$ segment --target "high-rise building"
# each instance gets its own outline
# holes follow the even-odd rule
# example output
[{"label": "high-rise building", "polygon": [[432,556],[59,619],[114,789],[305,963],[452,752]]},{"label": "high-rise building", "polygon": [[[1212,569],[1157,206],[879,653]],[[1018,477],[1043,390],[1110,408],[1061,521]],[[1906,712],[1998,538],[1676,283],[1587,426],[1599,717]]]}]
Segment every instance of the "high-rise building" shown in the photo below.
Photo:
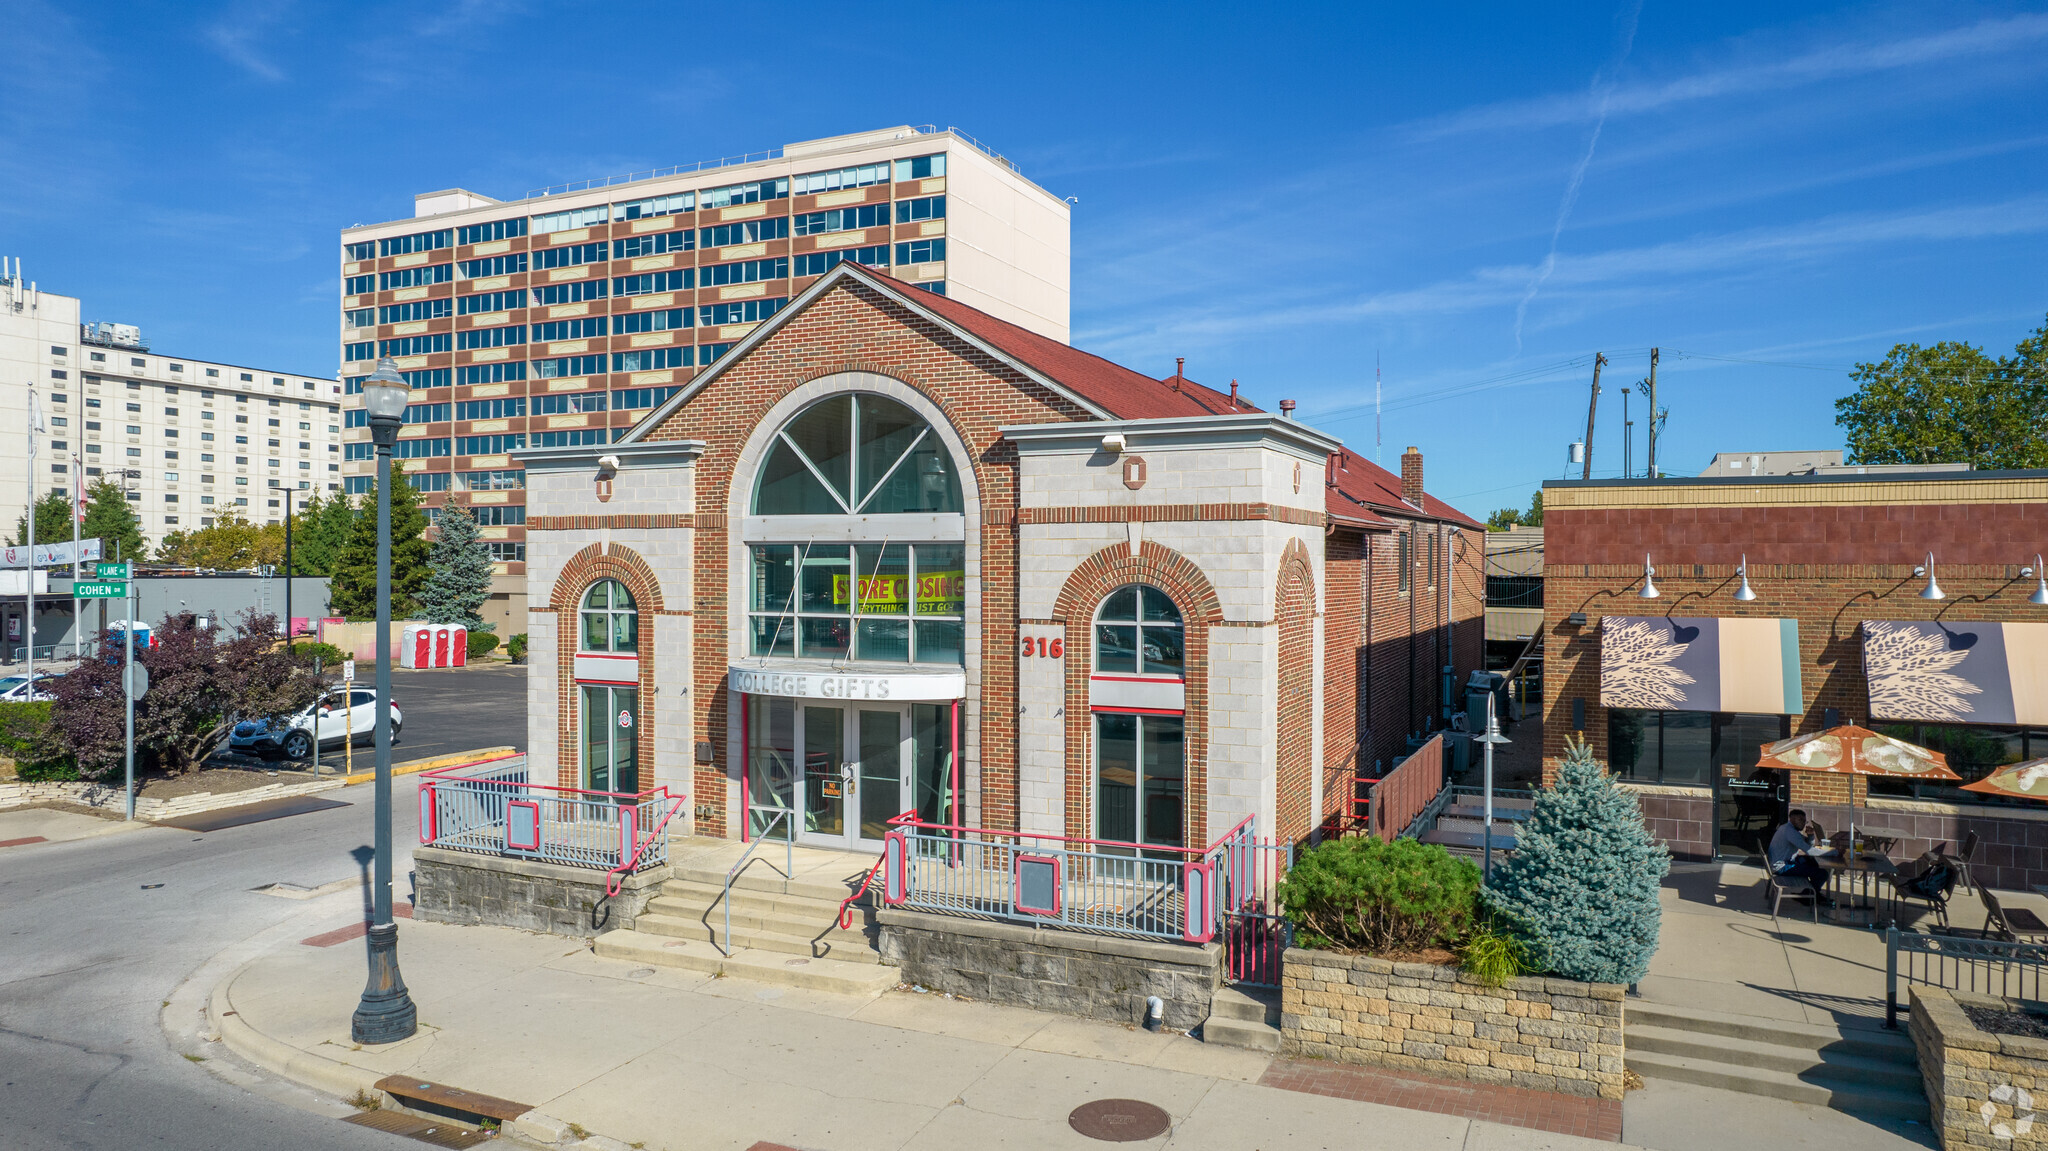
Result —
[{"label": "high-rise building", "polygon": [[[82,468],[85,486],[102,477],[122,483],[152,548],[167,534],[209,526],[228,509],[259,525],[284,521],[284,488],[323,495],[341,489],[341,386],[333,379],[166,354],[151,348],[135,325],[81,322],[81,299],[42,290],[24,279],[16,262],[0,279],[0,520],[10,534],[30,500],[73,489],[74,468]],[[29,431],[30,390],[35,392],[45,431]]]},{"label": "high-rise building", "polygon": [[[1069,329],[1069,203],[1030,182],[1007,160],[953,129],[901,127],[793,144],[764,153],[537,190],[505,202],[459,188],[420,194],[410,219],[344,229],[341,235],[341,362],[351,397],[380,357],[391,356],[417,393],[396,453],[432,512],[453,497],[475,513],[498,562],[498,586],[485,618],[524,631],[525,498],[522,468],[506,454],[521,448],[609,443],[836,264],[853,260],[1064,343]],[[373,472],[372,449],[361,403],[347,400],[344,482],[350,492],[368,491]]]}]

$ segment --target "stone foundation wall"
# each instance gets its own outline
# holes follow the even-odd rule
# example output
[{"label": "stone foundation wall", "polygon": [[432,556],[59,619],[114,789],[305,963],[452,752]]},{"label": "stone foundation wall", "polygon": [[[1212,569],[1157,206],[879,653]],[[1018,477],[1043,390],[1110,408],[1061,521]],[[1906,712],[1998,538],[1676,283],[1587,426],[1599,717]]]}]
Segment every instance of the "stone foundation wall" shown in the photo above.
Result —
[{"label": "stone foundation wall", "polygon": [[932,989],[978,999],[1119,1022],[1142,1022],[1146,997],[1156,995],[1164,1001],[1164,1023],[1170,1027],[1190,1030],[1209,1016],[1214,993],[1222,981],[1222,950],[1218,944],[1196,945],[1092,935],[884,908],[876,913],[883,959],[903,970],[905,980]]},{"label": "stone foundation wall", "polygon": [[1927,987],[1911,987],[1911,1026],[1933,1124],[1944,1151],[1960,1151],[1964,1148],[2041,1147],[2048,1143],[2048,1124],[2034,1117],[2035,1108],[2048,1109],[2048,1041],[1981,1031],[1962,1010],[1965,1005],[1998,1008],[2011,1008],[2016,1001]]},{"label": "stone foundation wall", "polygon": [[1282,1051],[1286,1054],[1403,1069],[1432,1075],[1614,1100],[1623,1098],[1623,986],[1538,977],[1513,979],[1501,988],[1489,988],[1454,968],[1303,949],[1289,949],[1283,957]]},{"label": "stone foundation wall", "polygon": [[625,878],[617,896],[606,896],[606,875],[603,871],[430,847],[414,848],[414,918],[453,924],[487,924],[569,936],[592,937],[609,930],[629,928],[671,873],[667,864]]}]

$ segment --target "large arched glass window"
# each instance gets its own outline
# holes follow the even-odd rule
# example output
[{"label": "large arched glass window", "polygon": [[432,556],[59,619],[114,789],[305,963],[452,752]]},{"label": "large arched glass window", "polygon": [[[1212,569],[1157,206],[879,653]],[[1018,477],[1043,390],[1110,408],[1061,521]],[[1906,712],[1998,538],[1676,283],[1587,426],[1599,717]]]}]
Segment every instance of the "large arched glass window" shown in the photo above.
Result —
[{"label": "large arched glass window", "polygon": [[1102,603],[1095,626],[1095,672],[1155,676],[1184,676],[1183,619],[1170,598],[1163,591],[1147,585],[1128,585],[1113,592]]},{"label": "large arched glass window", "polygon": [[[752,654],[800,658],[959,665],[963,662],[966,554],[959,535],[924,542],[869,522],[848,532],[835,529],[835,541],[873,534],[873,542],[817,542],[815,524],[798,521],[786,535],[756,536],[750,546],[749,604]],[[953,459],[930,424],[904,404],[874,394],[854,393],[829,397],[808,407],[776,432],[756,481],[750,513],[765,524],[780,516],[962,515],[965,501]],[[928,531],[932,521],[922,520],[911,531]]]},{"label": "large arched glass window", "polygon": [[581,638],[579,650],[586,652],[637,653],[637,610],[633,598],[621,582],[610,578],[595,583],[587,592],[581,608]]},{"label": "large arched glass window", "polygon": [[812,515],[918,513],[961,513],[963,505],[959,478],[931,426],[904,404],[870,393],[831,397],[810,407],[779,431],[756,482],[753,515]]}]

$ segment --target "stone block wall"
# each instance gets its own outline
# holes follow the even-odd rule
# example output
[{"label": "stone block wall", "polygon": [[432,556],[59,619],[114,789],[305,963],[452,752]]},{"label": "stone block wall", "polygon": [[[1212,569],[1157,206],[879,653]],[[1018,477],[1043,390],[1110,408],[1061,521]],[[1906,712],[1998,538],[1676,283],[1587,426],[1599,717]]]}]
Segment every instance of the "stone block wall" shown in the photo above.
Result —
[{"label": "stone block wall", "polygon": [[1487,987],[1455,968],[1304,949],[1288,949],[1283,959],[1281,1050],[1285,1054],[1388,1067],[1444,1077],[1616,1100],[1624,1094],[1623,986],[1538,977],[1518,978],[1499,988]]},{"label": "stone block wall", "polygon": [[2015,1001],[1936,988],[1911,987],[1911,1027],[1934,1127],[1944,1151],[1960,1151],[1964,1148],[2039,1147],[2048,1142],[2048,1124],[2040,1124],[2033,1113],[2036,1106],[2048,1108],[2048,1041],[1981,1031],[1968,1017],[1963,1006],[2007,1008]]},{"label": "stone block wall", "polygon": [[414,917],[419,920],[459,924],[483,924],[587,938],[615,929],[629,929],[671,873],[667,864],[626,877],[617,896],[607,896],[605,871],[429,847],[414,848]]},{"label": "stone block wall", "polygon": [[1219,944],[1198,945],[1092,935],[884,908],[876,913],[883,959],[903,971],[906,982],[971,998],[1118,1022],[1142,1022],[1146,998],[1157,994],[1164,1002],[1165,1026],[1189,1030],[1208,1017],[1215,992],[1222,982],[1222,950]]}]

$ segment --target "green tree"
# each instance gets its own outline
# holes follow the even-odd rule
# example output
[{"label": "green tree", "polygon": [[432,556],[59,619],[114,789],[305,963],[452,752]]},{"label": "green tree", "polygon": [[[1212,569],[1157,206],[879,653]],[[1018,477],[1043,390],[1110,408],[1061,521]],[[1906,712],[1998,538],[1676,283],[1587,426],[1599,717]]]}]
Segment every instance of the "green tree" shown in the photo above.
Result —
[{"label": "green tree", "polygon": [[1530,507],[1527,512],[1523,513],[1519,522],[1524,526],[1535,528],[1541,528],[1543,521],[1543,501],[1542,492],[1539,488],[1532,494]]},{"label": "green tree", "polygon": [[[69,541],[72,536],[72,506],[69,494],[63,491],[53,491],[35,503],[35,540],[40,545]],[[22,546],[27,542],[28,519],[25,513],[18,518],[16,531],[7,542],[9,546]]]},{"label": "green tree", "polygon": [[422,618],[429,622],[461,625],[473,632],[490,630],[478,612],[489,597],[494,565],[487,546],[480,541],[480,531],[472,514],[461,505],[450,502],[443,507],[429,555],[430,576],[420,595]]},{"label": "green tree", "polygon": [[[430,521],[420,507],[418,494],[404,478],[399,460],[391,463],[391,610],[393,620],[418,618],[418,597],[430,574],[428,559],[429,545],[424,535]],[[356,621],[376,618],[376,547],[377,539],[376,492],[373,485],[332,568],[330,588],[330,607],[339,615]]]},{"label": "green tree", "polygon": [[138,518],[120,485],[105,478],[94,479],[87,490],[87,509],[80,531],[82,538],[97,538],[102,540],[103,557],[111,561],[116,555],[131,560],[143,558],[145,543]]},{"label": "green tree", "polygon": [[213,523],[192,531],[169,533],[158,547],[156,562],[214,570],[248,570],[264,564],[275,565],[280,562],[283,545],[283,525],[256,525],[233,509],[226,509],[215,518]]},{"label": "green tree", "polygon": [[1670,864],[1667,849],[1651,839],[1634,796],[1615,785],[1583,739],[1570,742],[1555,785],[1538,793],[1532,817],[1518,829],[1516,852],[1493,870],[1486,901],[1503,913],[1501,919],[1533,934],[1532,951],[1543,957],[1545,969],[1570,979],[1633,985],[1646,971],[1657,946],[1661,917],[1659,885]]},{"label": "green tree", "polygon": [[1496,532],[1508,530],[1521,522],[1521,511],[1514,508],[1503,508],[1495,510],[1487,519],[1487,530]]},{"label": "green tree", "polygon": [[328,576],[333,573],[335,563],[348,542],[358,513],[345,494],[337,492],[323,498],[317,495],[311,496],[293,517],[294,528],[292,566],[295,575]]},{"label": "green tree", "polygon": [[1969,343],[1946,341],[1925,348],[1917,344],[1896,344],[1881,363],[1859,363],[1849,376],[1859,384],[1855,393],[1837,401],[1837,423],[1845,429],[1849,459],[1863,464],[1914,464],[1964,461],[1979,469],[2048,468],[2048,424],[2040,417],[2048,398],[2048,322],[2044,322],[2007,357],[1994,358]]}]

